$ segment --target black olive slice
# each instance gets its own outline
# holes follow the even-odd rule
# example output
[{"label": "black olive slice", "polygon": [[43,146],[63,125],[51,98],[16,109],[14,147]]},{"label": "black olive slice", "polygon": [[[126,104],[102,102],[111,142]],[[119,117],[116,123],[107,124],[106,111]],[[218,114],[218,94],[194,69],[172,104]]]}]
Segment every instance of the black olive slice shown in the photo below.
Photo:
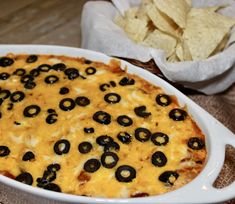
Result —
[{"label": "black olive slice", "polygon": [[101,165],[99,161],[100,160],[94,159],[90,159],[86,161],[84,165],[84,167],[83,167],[86,172],[93,173],[97,171],[100,167]]},{"label": "black olive slice", "polygon": [[4,157],[9,155],[10,153],[10,149],[6,146],[0,146],[0,157]]},{"label": "black olive slice", "polygon": [[48,181],[46,179],[38,178],[37,178],[36,182],[37,180],[37,187],[43,188],[41,187],[44,187],[47,183],[48,185]]},{"label": "black olive slice", "polygon": [[137,128],[135,131],[135,137],[138,141],[143,142],[145,142],[149,140],[151,136],[151,132],[146,128]]},{"label": "black olive slice", "polygon": [[2,117],[2,113],[0,111],[0,120]]},{"label": "black olive slice", "polygon": [[175,108],[177,109],[172,109],[169,113],[169,117],[175,121],[181,121],[185,120],[185,119],[187,116],[187,112],[181,109],[179,109]]},{"label": "black olive slice", "polygon": [[41,72],[49,72],[51,70],[51,66],[47,64],[43,64],[39,66],[38,65],[38,70]]},{"label": "black olive slice", "polygon": [[150,112],[146,112],[146,106],[141,106],[134,108],[134,111],[137,116],[145,118],[150,116],[152,114]]},{"label": "black olive slice", "polygon": [[54,152],[59,155],[66,154],[69,152],[70,148],[70,143],[69,141],[65,139],[62,139],[58,141],[54,144]]},{"label": "black olive slice", "polygon": [[89,75],[94,75],[96,73],[96,69],[93,67],[89,67],[85,69],[86,74]]},{"label": "black olive slice", "polygon": [[108,103],[113,104],[119,103],[121,99],[121,96],[119,94],[113,93],[109,93],[104,96],[104,100]]},{"label": "black olive slice", "polygon": [[129,144],[131,142],[132,138],[132,137],[129,133],[125,132],[119,132],[117,136],[118,140],[124,144]]},{"label": "black olive slice", "polygon": [[38,115],[40,113],[41,109],[39,106],[35,105],[29,105],[31,106],[27,106],[24,110],[23,113],[25,117],[34,117]]},{"label": "black olive slice", "polygon": [[132,167],[128,165],[121,165],[123,166],[119,166],[116,171],[115,174],[116,179],[120,182],[132,182],[132,180],[136,178],[136,170]]},{"label": "black olive slice", "polygon": [[87,133],[94,133],[94,128],[90,127],[92,128],[84,128],[84,132]]},{"label": "black olive slice", "polygon": [[119,151],[120,147],[120,146],[117,142],[111,141],[112,142],[108,142],[105,146],[104,144],[104,152],[117,151]]},{"label": "black olive slice", "polygon": [[178,179],[179,175],[176,171],[166,171],[164,172],[160,175],[158,179],[162,182],[168,185],[172,186],[177,179]]},{"label": "black olive slice", "polygon": [[16,125],[20,125],[22,124],[16,121],[14,121],[14,124]]},{"label": "black olive slice", "polygon": [[170,96],[169,96],[165,94],[158,94],[156,98],[156,100],[157,104],[164,107],[170,105],[172,101],[171,100]]},{"label": "black olive slice", "polygon": [[79,72],[71,72],[71,73],[67,75],[69,80],[73,80],[79,77],[80,76]]},{"label": "black olive slice", "polygon": [[51,182],[56,179],[56,171],[48,170],[48,169],[44,171],[43,176],[42,178],[37,178],[37,186],[43,188]]},{"label": "black olive slice", "polygon": [[48,181],[39,177],[39,178],[36,179],[37,184],[37,188],[38,187],[42,188],[43,187],[47,184],[48,184]]},{"label": "black olive slice", "polygon": [[116,87],[116,82],[112,81],[109,82],[112,87]]},{"label": "black olive slice", "polygon": [[108,87],[109,89],[110,85],[105,83],[106,84],[101,84],[99,87],[100,90],[103,91],[103,92],[107,90]]},{"label": "black olive slice", "polygon": [[45,183],[54,181],[56,178],[56,172],[54,171],[45,170],[43,174],[43,176],[41,180],[42,183]]},{"label": "black olive slice", "polygon": [[54,75],[50,75],[45,78],[45,82],[48,84],[53,84],[57,82],[58,80],[59,82],[59,78],[56,76]]},{"label": "black olive slice", "polygon": [[110,169],[116,166],[117,163],[119,159],[119,157],[117,156],[118,155],[112,152],[106,152],[102,154],[101,159],[101,163],[105,168],[109,168]]},{"label": "black olive slice", "polygon": [[117,122],[122,126],[127,127],[127,126],[131,126],[133,123],[132,119],[128,116],[126,115],[122,115],[117,118]]},{"label": "black olive slice", "polygon": [[203,140],[197,137],[193,137],[189,139],[188,143],[188,147],[194,150],[200,150],[204,148],[205,146],[205,144]]},{"label": "black olive slice", "polygon": [[54,64],[52,67],[53,70],[60,71],[64,71],[66,69],[66,65],[63,63],[56,63],[58,64]]},{"label": "black olive slice", "polygon": [[52,171],[55,172],[60,170],[61,168],[60,164],[56,163],[55,163],[48,165],[47,168],[48,171]]},{"label": "black olive slice", "polygon": [[22,68],[20,68],[16,69],[13,73],[13,75],[22,76],[26,74],[26,70]]},{"label": "black olive slice", "polygon": [[96,143],[104,147],[104,151],[110,151],[115,150],[113,151],[118,151],[120,148],[119,144],[113,141],[113,138],[107,135],[103,135],[99,136],[96,140]]},{"label": "black olive slice", "polygon": [[68,68],[64,70],[65,76],[66,74],[69,80],[73,80],[79,77],[80,76],[79,71],[75,68]]},{"label": "black olive slice", "polygon": [[61,100],[59,104],[60,109],[64,111],[70,111],[75,108],[75,104],[76,105],[73,99],[69,98],[65,98]]},{"label": "black olive slice", "polygon": [[20,174],[14,179],[25,184],[32,185],[33,181],[33,178],[31,174],[26,172]]},{"label": "black olive slice", "polygon": [[29,151],[25,153],[22,158],[23,161],[29,161],[34,159],[35,157],[34,153],[31,151]]},{"label": "black olive slice", "polygon": [[78,106],[80,106],[84,107],[90,104],[90,100],[86,97],[84,96],[80,96],[76,98],[75,101]]},{"label": "black olive slice", "polygon": [[14,106],[14,104],[13,103],[9,103],[7,109],[8,110],[12,110]]},{"label": "black olive slice", "polygon": [[97,138],[96,139],[96,143],[102,146],[104,146],[111,142],[113,142],[113,138],[107,135],[102,135]]},{"label": "black olive slice", "polygon": [[21,76],[21,81],[20,79],[21,83],[26,83],[30,81],[33,81],[34,79],[35,78],[31,75],[25,75]]},{"label": "black olive slice", "polygon": [[37,69],[32,69],[29,74],[34,77],[36,77],[40,75],[40,71]]},{"label": "black olive slice", "polygon": [[157,133],[153,133],[151,137],[151,140],[155,145],[160,146],[164,146],[169,142],[169,138],[168,135],[165,134],[161,132],[155,132]]},{"label": "black olive slice", "polygon": [[92,148],[92,144],[89,142],[83,142],[79,144],[78,147],[79,152],[83,154],[86,154],[90,152]]},{"label": "black olive slice", "polygon": [[37,55],[30,55],[26,60],[27,63],[32,63],[36,62],[38,58]]},{"label": "black olive slice", "polygon": [[7,99],[11,94],[12,93],[8,90],[0,90],[0,99],[3,100]]},{"label": "black olive slice", "polygon": [[107,125],[111,123],[111,116],[110,114],[103,111],[99,111],[95,113],[94,112],[93,119],[93,120],[101,124]]},{"label": "black olive slice", "polygon": [[2,72],[4,73],[0,73],[0,80],[7,80],[10,76],[10,74],[8,73]]},{"label": "black olive slice", "polygon": [[69,75],[71,73],[79,73],[78,69],[74,68],[66,68],[68,69],[64,70],[65,75]]},{"label": "black olive slice", "polygon": [[41,187],[43,187],[47,184],[50,183],[45,179],[41,178],[37,178],[36,182],[37,180],[37,187],[43,188]]},{"label": "black olive slice", "polygon": [[60,189],[59,185],[53,183],[50,183],[46,184],[43,188],[43,189],[52,191],[57,192],[61,192],[61,187]]},{"label": "black olive slice", "polygon": [[[37,181],[38,182],[37,186],[40,187],[44,188],[45,186],[49,184],[56,179],[56,170],[57,172],[56,168],[59,168],[54,166],[53,165],[53,169],[51,168],[47,168],[51,166],[52,165],[50,165],[46,168],[48,169],[44,171],[43,176],[42,178],[37,178],[36,182]],[[60,166],[59,167],[60,169]]]},{"label": "black olive slice", "polygon": [[69,89],[67,87],[63,87],[59,89],[61,90],[58,92],[62,95],[64,95],[68,93],[69,93]]},{"label": "black olive slice", "polygon": [[85,59],[84,62],[86,64],[91,64],[93,62],[90,60]]},{"label": "black olive slice", "polygon": [[154,166],[161,167],[165,166],[167,162],[167,158],[163,152],[159,151],[158,151],[154,153],[151,158],[151,161]]},{"label": "black olive slice", "polygon": [[52,124],[56,122],[57,120],[58,114],[54,113],[50,114],[46,117],[46,123],[48,124]]},{"label": "black olive slice", "polygon": [[19,91],[16,91],[12,93],[10,97],[10,100],[14,103],[22,101],[25,97],[25,94],[23,92]]},{"label": "black olive slice", "polygon": [[119,85],[124,86],[130,85],[134,85],[135,84],[135,80],[134,79],[130,79],[130,78],[125,77],[123,78],[119,81]]},{"label": "black olive slice", "polygon": [[55,109],[52,109],[50,108],[46,111],[50,114],[56,113]]},{"label": "black olive slice", "polygon": [[1,57],[0,60],[0,66],[2,67],[6,67],[12,65],[14,62],[14,60],[10,58],[6,57]]},{"label": "black olive slice", "polygon": [[24,84],[24,88],[28,89],[32,89],[36,87],[36,83],[33,81],[29,81]]}]

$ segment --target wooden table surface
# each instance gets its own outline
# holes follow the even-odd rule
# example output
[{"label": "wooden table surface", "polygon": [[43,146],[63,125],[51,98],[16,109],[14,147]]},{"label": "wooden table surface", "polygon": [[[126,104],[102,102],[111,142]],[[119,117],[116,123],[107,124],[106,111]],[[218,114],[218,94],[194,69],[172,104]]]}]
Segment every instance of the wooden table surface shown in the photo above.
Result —
[{"label": "wooden table surface", "polygon": [[[81,42],[80,25],[82,6],[88,0],[0,0],[0,44],[42,44],[61,45],[79,47]],[[224,93],[212,96],[208,96],[197,94],[189,95],[193,100],[204,108],[218,119],[235,133],[235,122],[234,118],[235,112],[235,84],[231,88]],[[2,196],[0,191],[0,203],[9,204],[1,200]],[[234,151],[230,147],[229,154],[234,154]],[[235,174],[235,166],[234,168],[233,177]],[[231,174],[231,169],[227,171]],[[227,203],[235,203],[231,201]]]}]

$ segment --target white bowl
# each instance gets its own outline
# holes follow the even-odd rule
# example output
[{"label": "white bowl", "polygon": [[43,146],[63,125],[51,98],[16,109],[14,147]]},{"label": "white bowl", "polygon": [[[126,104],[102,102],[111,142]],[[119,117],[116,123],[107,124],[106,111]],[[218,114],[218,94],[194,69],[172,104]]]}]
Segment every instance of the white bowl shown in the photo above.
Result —
[{"label": "white bowl", "polygon": [[[27,185],[21,183],[7,177],[0,175],[0,182],[3,184],[15,189],[13,191],[14,193],[16,188],[18,195],[23,195],[32,201],[38,203],[45,203],[45,200],[50,200],[59,201],[65,203],[103,204],[107,203],[118,204],[124,203],[131,204],[182,203],[212,203],[224,201],[235,197],[235,182],[228,186],[222,189],[217,189],[212,186],[214,182],[221,170],[224,162],[225,154],[225,147],[227,143],[235,147],[235,135],[214,118],[208,113],[183,94],[166,82],[148,71],[132,65],[124,61],[121,61],[122,68],[127,67],[129,73],[134,73],[138,75],[151,83],[163,88],[166,93],[174,95],[177,97],[181,105],[186,104],[190,113],[193,117],[206,136],[207,156],[207,162],[202,172],[192,181],[186,185],[174,191],[161,195],[142,198],[115,199],[97,198],[86,197],[54,192],[45,190]],[[74,57],[84,57],[88,59],[108,63],[112,58],[101,53],[75,48],[56,46],[32,45],[0,45],[0,56],[4,56],[8,53],[21,54],[41,54],[64,55]]]}]

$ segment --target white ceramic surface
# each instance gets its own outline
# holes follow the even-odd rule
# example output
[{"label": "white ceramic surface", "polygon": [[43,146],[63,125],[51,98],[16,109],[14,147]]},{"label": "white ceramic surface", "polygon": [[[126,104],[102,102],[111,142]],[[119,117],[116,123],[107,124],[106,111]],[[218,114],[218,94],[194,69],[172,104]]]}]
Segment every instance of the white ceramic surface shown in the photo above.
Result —
[{"label": "white ceramic surface", "polygon": [[[151,83],[161,87],[165,90],[166,93],[177,96],[181,105],[186,104],[190,113],[197,122],[206,136],[206,143],[208,154],[206,167],[203,170],[192,182],[177,190],[161,195],[142,198],[114,199],[96,198],[92,198],[53,192],[29,186],[8,178],[4,176],[0,176],[0,182],[11,187],[16,189],[32,198],[34,202],[42,197],[53,200],[60,201],[64,203],[72,203],[103,204],[107,203],[118,204],[124,203],[129,204],[141,204],[174,203],[214,203],[234,198],[235,196],[235,182],[228,186],[222,189],[215,189],[212,185],[220,172],[224,162],[225,154],[225,145],[230,144],[235,147],[235,135],[214,118],[208,113],[176,89],[160,78],[147,71],[132,65],[124,61],[121,61],[122,67],[128,66],[128,73],[134,73],[138,75]],[[32,45],[0,45],[0,56],[4,56],[8,53],[23,54],[43,54],[64,55],[74,57],[84,57],[88,59],[108,63],[111,58],[103,54],[95,52],[76,48],[56,46]]]}]

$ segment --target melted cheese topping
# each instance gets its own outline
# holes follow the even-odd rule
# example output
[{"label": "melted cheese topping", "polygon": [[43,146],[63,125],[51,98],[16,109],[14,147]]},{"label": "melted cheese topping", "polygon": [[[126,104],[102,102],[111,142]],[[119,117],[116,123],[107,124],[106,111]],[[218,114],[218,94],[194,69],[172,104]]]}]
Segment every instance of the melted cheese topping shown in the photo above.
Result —
[{"label": "melted cheese topping", "polygon": [[[16,61],[9,67],[0,67],[0,73],[6,72],[12,75],[6,80],[0,80],[0,90],[21,91],[25,93],[25,99],[14,104],[12,110],[8,110],[10,99],[5,99],[0,108],[2,115],[0,119],[0,144],[9,147],[11,153],[5,157],[0,157],[0,173],[14,177],[23,172],[29,172],[33,178],[33,186],[37,185],[37,178],[41,178],[48,165],[58,162],[62,167],[56,174],[56,179],[52,182],[59,186],[64,193],[90,196],[115,198],[120,197],[131,197],[140,195],[159,195],[183,186],[197,176],[204,166],[206,155],[206,149],[194,150],[188,147],[189,138],[197,137],[204,141],[204,136],[190,115],[183,121],[175,121],[169,118],[169,112],[174,108],[180,108],[175,97],[171,96],[172,102],[169,106],[163,107],[156,103],[156,96],[164,91],[160,88],[152,85],[137,76],[128,74],[120,69],[119,64],[113,61],[108,65],[99,62],[85,63],[85,59],[60,56],[38,56],[38,60],[33,63],[26,63],[27,55],[7,55]],[[120,150],[115,152],[119,158],[117,165],[112,169],[108,169],[101,166],[96,172],[92,173],[85,172],[83,166],[88,159],[93,158],[100,159],[104,149],[96,143],[96,138],[101,135],[110,135],[120,146]],[[56,63],[64,63],[68,67],[78,68],[81,77],[69,81],[63,71],[50,70],[49,72],[40,72],[39,76],[35,78],[36,88],[26,90],[20,81],[20,77],[12,74],[18,68],[24,68],[28,72],[42,64],[52,65]],[[164,146],[155,146],[152,141],[142,142],[135,139],[134,132],[137,127],[148,128],[152,133],[163,132],[169,136],[169,143]],[[60,101],[64,98],[70,98],[74,100],[79,96],[89,97],[90,103],[87,107],[76,106],[72,111],[64,111],[59,108]],[[129,183],[119,182],[115,177],[115,172],[120,165],[130,165],[136,170],[136,178]],[[176,171],[180,175],[173,185],[167,185],[158,179],[159,175],[165,171]],[[67,139],[71,146],[68,154],[57,155],[53,148],[55,143],[61,139]],[[157,167],[152,164],[151,157],[155,151],[162,151],[168,159],[164,167]],[[105,111],[111,115],[111,121],[109,125],[100,124],[93,120],[93,114],[98,111]],[[28,105],[37,105],[42,109],[36,117],[29,118],[24,116],[23,111]],[[114,104],[105,103],[104,96],[111,92],[121,95],[121,102]],[[132,137],[132,141],[128,144],[123,144],[116,138],[120,131],[127,131]],[[81,154],[78,150],[78,146],[83,140],[91,143],[93,147],[89,153]],[[54,109],[58,115],[56,123],[51,124],[46,123],[47,109]],[[117,119],[121,115],[127,115],[134,121],[131,126],[125,127],[118,124]],[[146,106],[151,115],[145,118],[140,117],[135,114],[134,107]],[[135,80],[135,85],[120,86],[119,82],[124,76]],[[59,81],[53,84],[46,84],[44,80],[48,75],[55,75],[59,77]],[[23,161],[22,157],[26,151],[32,151],[35,155],[35,159],[31,161]],[[105,91],[100,90],[100,85],[106,83],[110,85],[110,81],[115,81],[116,87],[106,87]],[[96,73],[92,75],[86,74],[85,69],[91,66],[96,69]],[[66,87],[70,90],[68,94],[64,95],[59,94],[60,87]],[[85,127],[93,127],[96,132],[88,134],[84,132]],[[21,124],[16,126],[15,122]]]}]

